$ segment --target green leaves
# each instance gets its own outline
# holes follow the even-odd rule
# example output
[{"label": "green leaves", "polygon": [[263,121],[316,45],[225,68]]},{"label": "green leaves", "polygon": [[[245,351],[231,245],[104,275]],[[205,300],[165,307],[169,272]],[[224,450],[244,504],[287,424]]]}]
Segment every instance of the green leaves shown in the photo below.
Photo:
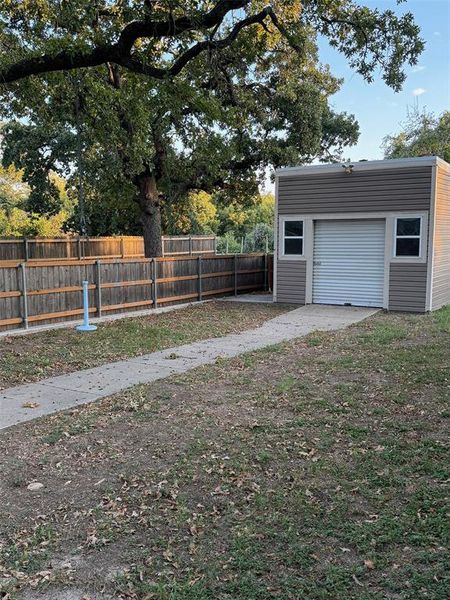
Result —
[{"label": "green leaves", "polygon": [[386,137],[383,142],[386,158],[398,158],[416,156],[433,155],[438,156],[450,163],[450,111],[446,111],[437,117],[433,114],[426,111],[420,111],[417,109],[410,114],[400,133]]},{"label": "green leaves", "polygon": [[305,10],[310,16],[318,31],[330,39],[330,44],[344,54],[352,68],[370,82],[373,81],[375,70],[381,70],[381,75],[386,84],[396,91],[400,90],[406,78],[404,65],[415,65],[424,48],[424,41],[420,37],[420,30],[414,20],[414,16],[409,12],[399,16],[392,10],[382,11],[361,6],[350,0],[307,0],[305,4]]}]

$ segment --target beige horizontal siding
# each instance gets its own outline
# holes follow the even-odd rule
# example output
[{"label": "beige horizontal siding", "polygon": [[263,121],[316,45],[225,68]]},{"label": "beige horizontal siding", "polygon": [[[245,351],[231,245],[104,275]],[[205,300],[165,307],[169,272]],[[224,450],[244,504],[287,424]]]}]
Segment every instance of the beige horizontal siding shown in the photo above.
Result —
[{"label": "beige horizontal siding", "polygon": [[445,305],[450,304],[450,172],[438,166],[437,171],[437,183],[436,196],[435,219],[434,256],[434,265],[432,285],[432,308],[437,309]]},{"label": "beige horizontal siding", "polygon": [[389,288],[389,310],[395,311],[422,312],[426,311],[427,264],[391,263],[390,267]]},{"label": "beige horizontal siding", "polygon": [[413,210],[429,210],[430,204],[432,168],[428,167],[400,169],[382,169],[375,171],[363,171],[350,173],[331,173],[285,176],[280,177],[278,183],[278,214],[295,214],[363,212]]},{"label": "beige horizontal siding", "polygon": [[277,264],[277,302],[305,304],[306,278],[306,261],[281,261],[279,260]]}]

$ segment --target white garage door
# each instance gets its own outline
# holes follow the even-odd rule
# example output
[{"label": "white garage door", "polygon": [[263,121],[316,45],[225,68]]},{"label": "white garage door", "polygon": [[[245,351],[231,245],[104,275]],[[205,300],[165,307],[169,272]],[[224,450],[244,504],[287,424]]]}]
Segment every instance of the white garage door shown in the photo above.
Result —
[{"label": "white garage door", "polygon": [[385,220],[346,220],[322,221],[315,221],[314,236],[313,279],[313,303],[379,307],[383,307]]}]

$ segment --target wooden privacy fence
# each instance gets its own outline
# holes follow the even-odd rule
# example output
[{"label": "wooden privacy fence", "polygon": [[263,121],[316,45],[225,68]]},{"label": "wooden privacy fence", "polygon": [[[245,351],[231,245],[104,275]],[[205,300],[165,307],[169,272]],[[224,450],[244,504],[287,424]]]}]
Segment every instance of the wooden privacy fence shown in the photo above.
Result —
[{"label": "wooden privacy fence", "polygon": [[272,266],[271,257],[266,254],[199,256],[146,259],[89,260],[48,262],[22,262],[14,265],[0,266],[0,329],[10,329],[73,319],[82,316],[82,280],[89,281],[89,311],[92,316],[98,316],[198,300],[245,291],[268,289]]},{"label": "wooden privacy fence", "polygon": [[[78,237],[56,238],[0,238],[0,261],[63,260],[71,259],[78,260],[86,258],[137,258],[144,257],[144,245],[143,238],[138,236],[122,236],[118,237],[94,237],[86,238]],[[193,236],[163,236],[162,240],[163,250],[163,255],[189,255],[216,254],[216,236]]]}]

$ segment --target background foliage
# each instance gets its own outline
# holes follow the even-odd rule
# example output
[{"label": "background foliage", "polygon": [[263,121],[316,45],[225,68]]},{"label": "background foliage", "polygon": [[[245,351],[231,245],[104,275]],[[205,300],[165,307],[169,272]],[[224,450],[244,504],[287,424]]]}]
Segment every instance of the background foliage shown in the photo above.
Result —
[{"label": "background foliage", "polygon": [[25,236],[50,237],[62,235],[67,228],[70,216],[73,212],[73,204],[67,193],[64,180],[55,173],[50,173],[50,178],[58,194],[58,210],[49,215],[34,212],[30,200],[31,194],[30,187],[23,180],[23,172],[16,169],[13,164],[6,168],[0,165],[0,236],[9,237]]},{"label": "background foliage", "polygon": [[439,116],[430,113],[425,110],[421,111],[415,109],[409,113],[406,122],[403,124],[400,132],[386,137],[384,141],[385,158],[398,158],[418,156],[438,156],[450,163],[450,111],[446,111]]}]

